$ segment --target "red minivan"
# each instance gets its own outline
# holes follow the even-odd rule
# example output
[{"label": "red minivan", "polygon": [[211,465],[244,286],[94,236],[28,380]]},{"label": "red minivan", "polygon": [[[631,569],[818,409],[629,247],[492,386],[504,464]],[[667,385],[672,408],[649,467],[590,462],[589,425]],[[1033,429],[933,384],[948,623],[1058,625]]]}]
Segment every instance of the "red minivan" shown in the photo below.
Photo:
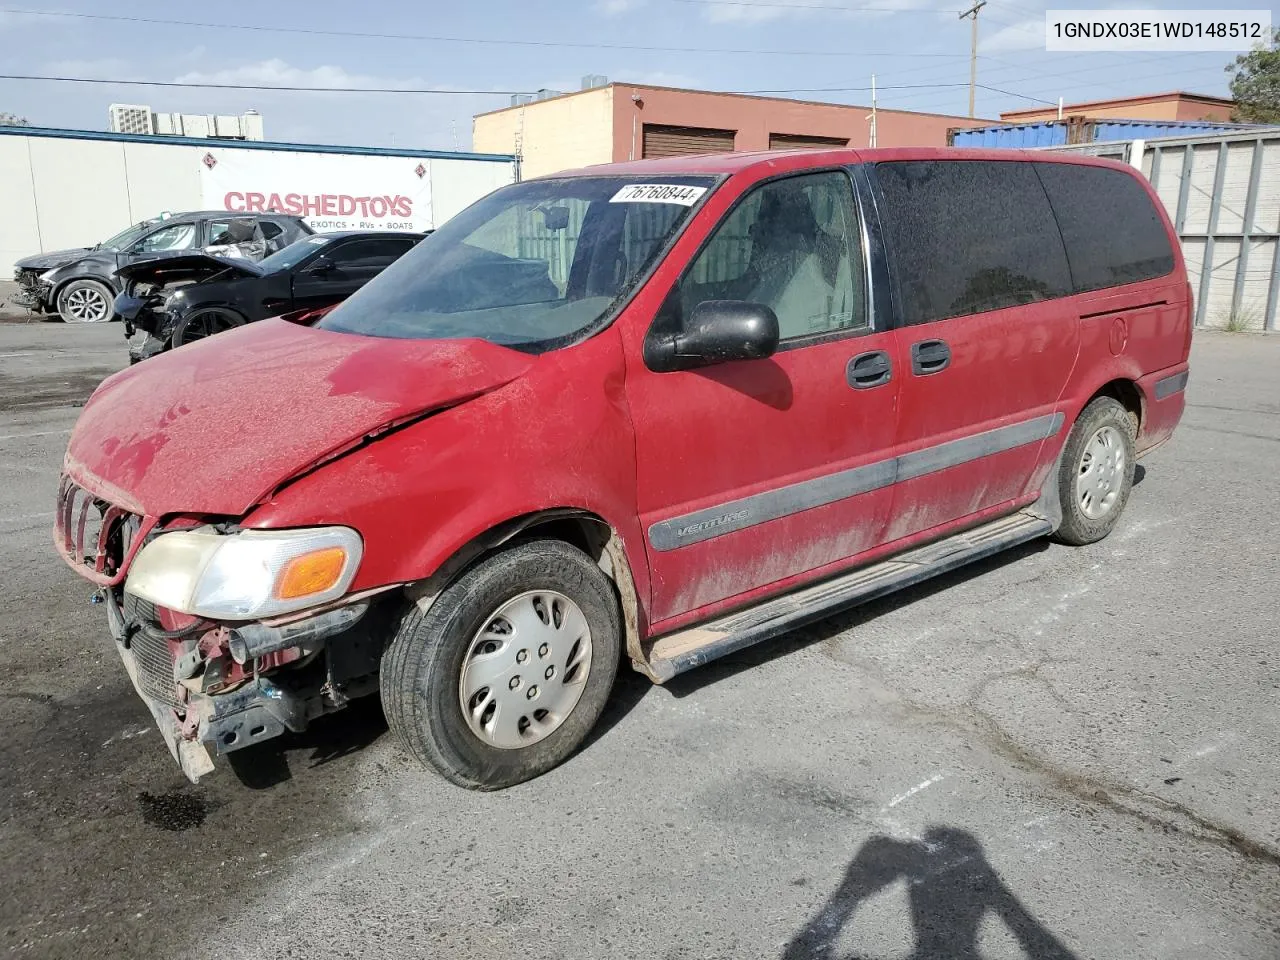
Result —
[{"label": "red minivan", "polygon": [[458,785],[497,789],[539,775],[571,755],[600,715],[622,658],[659,683],[716,657],[1034,537],[1089,544],[1111,531],[1129,498],[1136,458],[1169,438],[1183,411],[1192,301],[1177,240],[1153,190],[1132,168],[1110,161],[1035,153],[911,148],[721,155],[607,165],[511,185],[467,208],[343,304],[310,323],[269,320],[177,350],[106,379],[87,404],[70,440],[58,495],[55,543],[73,568],[100,586],[116,647],[176,758],[193,780],[212,768],[211,758],[302,727],[356,697],[380,692],[391,728],[411,752]]}]

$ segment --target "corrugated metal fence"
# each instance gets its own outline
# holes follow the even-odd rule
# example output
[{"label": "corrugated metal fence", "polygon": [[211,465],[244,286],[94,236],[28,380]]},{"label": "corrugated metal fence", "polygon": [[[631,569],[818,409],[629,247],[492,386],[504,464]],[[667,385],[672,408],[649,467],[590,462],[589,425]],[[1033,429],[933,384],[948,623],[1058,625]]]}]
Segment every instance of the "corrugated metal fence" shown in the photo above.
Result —
[{"label": "corrugated metal fence", "polygon": [[957,127],[948,130],[948,146],[974,148],[1042,148],[1173,136],[1190,137],[1257,129],[1257,125],[1206,121],[1113,120],[1091,119],[1085,116],[1070,116],[1060,120],[1050,120],[1021,124],[1004,124],[988,127],[965,128]]},{"label": "corrugated metal fence", "polygon": [[1202,327],[1280,331],[1280,153],[1280,127],[1260,131],[1200,137],[1165,138],[1064,148],[1070,151],[1114,156],[1140,168],[1153,184],[1166,207],[1181,240],[1189,274],[1196,296],[1196,325]]}]

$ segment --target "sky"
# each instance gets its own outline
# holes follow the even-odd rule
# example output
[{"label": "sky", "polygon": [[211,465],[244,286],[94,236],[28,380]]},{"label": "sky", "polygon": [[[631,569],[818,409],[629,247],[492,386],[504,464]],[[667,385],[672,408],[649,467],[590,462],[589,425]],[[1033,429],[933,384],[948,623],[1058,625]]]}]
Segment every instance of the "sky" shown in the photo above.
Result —
[{"label": "sky", "polygon": [[[123,4],[67,0],[52,6],[32,0],[0,0],[0,73],[106,79],[305,87],[303,92],[192,89],[0,79],[0,111],[23,115],[34,126],[105,130],[109,103],[149,104],[156,112],[233,113],[261,111],[268,140],[469,150],[473,114],[509,105],[512,91],[577,90],[586,74],[602,74],[615,81],[734,91],[787,91],[778,95],[842,103],[869,104],[871,75],[876,73],[879,106],[958,115],[967,113],[970,23],[957,17],[963,0],[420,0],[269,0],[228,0],[202,5],[136,0]],[[990,0],[979,14],[978,84],[976,115],[987,117],[1064,98],[1069,102],[1175,89],[1226,96],[1232,54],[1045,53],[1043,10],[1072,7],[1214,7],[1212,0],[1104,3]],[[339,93],[335,87],[393,88],[393,94]],[[423,88],[467,92],[448,94],[398,92]]]}]

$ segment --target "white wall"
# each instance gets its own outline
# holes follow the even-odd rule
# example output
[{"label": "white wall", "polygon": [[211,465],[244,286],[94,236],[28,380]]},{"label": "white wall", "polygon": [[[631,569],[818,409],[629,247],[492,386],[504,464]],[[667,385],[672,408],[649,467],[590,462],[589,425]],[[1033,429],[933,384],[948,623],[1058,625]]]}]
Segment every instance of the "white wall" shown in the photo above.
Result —
[{"label": "white wall", "polygon": [[[230,160],[232,156],[265,153],[236,147],[234,142],[215,141],[199,146],[177,143],[155,143],[7,134],[0,134],[0,278],[9,279],[14,260],[43,251],[92,245],[136,222],[160,213],[201,209],[208,202],[203,195],[203,159],[210,151]],[[514,179],[514,165],[509,162],[445,158],[421,159],[428,172],[433,220],[436,227],[478,198]],[[348,182],[353,174],[361,180],[360,161],[367,158],[372,190],[388,163],[384,155],[335,154],[306,151],[277,154],[287,166],[290,157],[307,159],[299,167],[325,166],[323,158],[332,158],[335,171],[341,169]],[[409,163],[417,165],[411,153],[405,152]]]},{"label": "white wall", "polygon": [[42,244],[45,250],[89,245],[108,237],[132,223],[125,189],[124,144],[119,142],[78,141],[68,144],[58,140],[29,138],[30,160]]},{"label": "white wall", "polygon": [[165,211],[177,212],[202,208],[200,172],[201,148],[191,146],[128,143],[124,145],[127,171],[126,190],[130,213],[128,219],[131,224]]},{"label": "white wall", "polygon": [[29,138],[0,137],[0,271],[0,279],[8,280],[11,274],[7,268],[13,261],[23,256],[46,249],[41,244],[28,151]]}]

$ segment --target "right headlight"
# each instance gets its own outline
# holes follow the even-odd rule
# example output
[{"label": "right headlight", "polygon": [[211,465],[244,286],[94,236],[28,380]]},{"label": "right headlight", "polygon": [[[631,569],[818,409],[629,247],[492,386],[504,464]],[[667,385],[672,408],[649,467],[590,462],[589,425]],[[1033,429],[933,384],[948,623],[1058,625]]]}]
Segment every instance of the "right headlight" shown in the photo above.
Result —
[{"label": "right headlight", "polygon": [[354,529],[338,526],[285,530],[247,530],[223,535],[207,527],[163,533],[143,547],[133,561],[125,585],[125,591],[169,609],[212,619],[255,620],[318,605],[341,597],[350,586],[362,556],[362,539]]}]

